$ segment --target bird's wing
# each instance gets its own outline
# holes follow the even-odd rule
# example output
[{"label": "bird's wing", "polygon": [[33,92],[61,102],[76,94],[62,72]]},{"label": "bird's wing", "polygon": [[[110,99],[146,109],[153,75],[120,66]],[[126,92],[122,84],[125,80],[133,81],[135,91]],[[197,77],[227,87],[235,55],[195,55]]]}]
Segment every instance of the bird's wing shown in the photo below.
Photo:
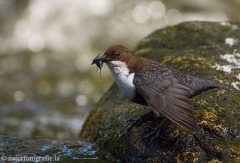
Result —
[{"label": "bird's wing", "polygon": [[172,121],[190,131],[193,131],[197,129],[197,119],[195,115],[191,104],[189,98],[190,92],[190,88],[178,82],[179,81],[171,76],[159,77],[159,74],[155,74],[152,72],[145,72],[143,73],[136,73],[133,82],[136,88],[136,90],[146,101],[153,112],[159,117],[160,113]]}]

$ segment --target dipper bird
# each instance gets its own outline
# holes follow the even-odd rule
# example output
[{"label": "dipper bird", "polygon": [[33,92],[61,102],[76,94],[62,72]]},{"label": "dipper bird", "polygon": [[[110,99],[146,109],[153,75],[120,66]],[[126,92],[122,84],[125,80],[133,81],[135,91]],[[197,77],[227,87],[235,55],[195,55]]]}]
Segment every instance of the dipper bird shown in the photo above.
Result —
[{"label": "dipper bird", "polygon": [[[194,113],[194,111],[189,99],[201,93],[201,92],[219,87],[225,86],[227,85],[214,81],[206,80],[185,74],[175,69],[156,61],[134,55],[130,50],[123,46],[119,45],[108,47],[105,53],[101,56],[98,55],[93,61],[91,65],[96,64],[101,70],[103,63],[106,63],[119,88],[129,100],[139,104],[149,106],[152,112],[143,115],[138,119],[133,121],[133,122],[127,129],[128,132],[135,126],[139,126],[143,123],[154,118],[154,114],[157,116],[163,115],[167,118],[191,132],[197,130],[197,119]],[[158,135],[162,124],[162,122],[152,133],[148,134],[145,138]]]}]

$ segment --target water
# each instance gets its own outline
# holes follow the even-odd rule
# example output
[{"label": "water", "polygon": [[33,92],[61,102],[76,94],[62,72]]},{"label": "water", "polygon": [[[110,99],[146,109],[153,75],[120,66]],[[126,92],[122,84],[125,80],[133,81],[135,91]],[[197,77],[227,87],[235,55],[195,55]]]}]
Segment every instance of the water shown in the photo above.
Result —
[{"label": "water", "polygon": [[79,162],[84,163],[93,162],[104,163],[119,162],[113,157],[111,155],[94,144],[85,141],[77,140],[69,140],[61,141],[49,140],[38,137],[32,139],[24,140],[19,139],[17,136],[12,135],[0,134],[0,161],[27,162],[41,162],[45,161],[52,162]]}]

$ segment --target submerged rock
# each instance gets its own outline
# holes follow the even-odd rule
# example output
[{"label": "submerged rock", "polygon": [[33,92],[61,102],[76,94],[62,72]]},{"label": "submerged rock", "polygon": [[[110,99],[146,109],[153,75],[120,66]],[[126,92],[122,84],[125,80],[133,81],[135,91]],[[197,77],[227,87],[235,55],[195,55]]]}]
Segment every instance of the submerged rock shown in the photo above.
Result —
[{"label": "submerged rock", "polygon": [[191,133],[169,121],[165,125],[167,128],[163,130],[159,137],[151,141],[141,139],[151,131],[151,127],[157,126],[164,119],[156,117],[156,121],[144,124],[138,128],[134,128],[131,132],[127,133],[124,131],[129,124],[127,119],[137,119],[143,114],[149,112],[148,107],[135,104],[127,100],[114,83],[95,106],[87,117],[80,133],[80,137],[93,142],[103,147],[117,158],[125,162],[212,162],[216,161],[227,162],[240,162],[240,89],[240,23],[234,23],[224,22],[220,23],[200,22],[186,22],[175,26],[162,29],[156,31],[141,41],[133,51],[136,55],[157,60],[175,68],[185,73],[202,78],[226,83],[233,86],[204,92],[191,100],[195,110],[196,115],[199,120],[198,125],[199,127],[196,133]]}]

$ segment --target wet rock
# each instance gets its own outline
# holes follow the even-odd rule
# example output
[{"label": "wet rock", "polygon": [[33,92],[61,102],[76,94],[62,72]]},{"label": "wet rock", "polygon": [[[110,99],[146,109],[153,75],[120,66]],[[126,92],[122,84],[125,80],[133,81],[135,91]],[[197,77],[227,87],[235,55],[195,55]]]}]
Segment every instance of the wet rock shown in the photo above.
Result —
[{"label": "wet rock", "polygon": [[0,162],[59,162],[75,162],[88,163],[94,160],[96,162],[100,163],[113,162],[117,161],[108,153],[102,150],[96,145],[92,143],[78,140],[72,140],[58,141],[45,139],[38,137],[31,139],[20,140],[17,136],[13,135],[4,134],[0,134]]},{"label": "wet rock", "polygon": [[149,112],[148,107],[135,104],[127,100],[114,83],[101,99],[94,107],[88,115],[80,133],[80,137],[94,142],[105,149],[124,162],[214,162],[218,161],[225,162],[240,162],[240,125],[239,120],[240,112],[239,108],[240,102],[240,23],[222,22],[215,23],[205,22],[185,22],[173,27],[157,30],[141,41],[133,51],[136,55],[157,60],[188,74],[210,80],[214,80],[231,85],[230,87],[217,89],[205,92],[191,99],[196,115],[199,120],[198,125],[199,127],[196,133],[191,133],[169,121],[166,123],[166,129],[162,131],[160,136],[152,141],[141,139],[151,131],[151,127],[157,126],[164,119],[160,118],[153,122],[149,122],[137,128],[128,133],[124,131],[129,124],[127,119],[137,119],[143,114]]}]

